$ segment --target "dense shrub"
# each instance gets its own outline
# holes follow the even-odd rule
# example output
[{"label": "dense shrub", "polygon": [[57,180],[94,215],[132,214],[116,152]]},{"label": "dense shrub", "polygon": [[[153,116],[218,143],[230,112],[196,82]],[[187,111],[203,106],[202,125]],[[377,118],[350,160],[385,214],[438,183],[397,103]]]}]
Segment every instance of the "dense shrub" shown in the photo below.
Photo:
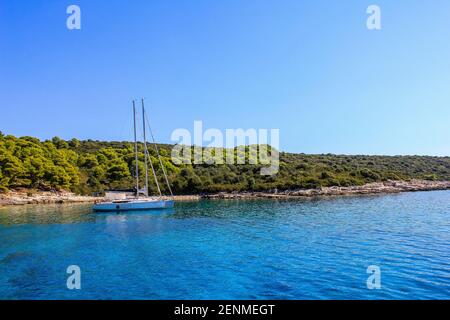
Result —
[{"label": "dense shrub", "polygon": [[[383,156],[311,155],[280,152],[280,170],[276,176],[260,176],[261,165],[216,165],[212,164],[198,165],[175,165],[170,158],[172,145],[158,145],[168,177],[174,191],[179,194],[186,193],[202,193],[226,191],[260,191],[278,189],[316,188],[326,186],[344,186],[359,185],[374,181],[419,179],[436,180],[450,180],[450,157],[414,156]],[[134,144],[130,142],[105,142],[89,140],[81,141],[74,139],[66,141],[56,137],[51,140],[44,141],[31,137],[18,137],[0,134],[0,193],[14,188],[65,189],[80,193],[87,194],[113,188],[127,189],[133,188],[135,169]],[[155,150],[150,148],[151,160],[157,172],[162,191],[167,192],[162,176],[162,172]],[[138,168],[140,172],[144,173],[144,162],[143,145],[139,144]],[[151,173],[149,190],[155,194],[157,190]]]}]

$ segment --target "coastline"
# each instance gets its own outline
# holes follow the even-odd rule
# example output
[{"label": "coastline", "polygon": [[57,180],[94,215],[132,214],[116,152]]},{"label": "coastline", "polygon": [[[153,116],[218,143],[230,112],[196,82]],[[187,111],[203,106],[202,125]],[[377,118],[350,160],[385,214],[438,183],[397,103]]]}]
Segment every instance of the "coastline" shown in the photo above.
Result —
[{"label": "coastline", "polygon": [[23,205],[32,204],[53,204],[76,203],[94,203],[102,199],[98,197],[84,196],[73,194],[75,193],[60,191],[62,192],[38,191],[15,191],[9,191],[9,192],[0,194],[0,207],[7,206]]},{"label": "coastline", "polygon": [[[317,197],[340,196],[363,195],[390,194],[404,192],[444,190],[450,190],[450,181],[440,181],[413,180],[409,181],[390,181],[369,183],[361,186],[339,187],[323,187],[315,189],[305,189],[265,192],[254,191],[238,192],[224,192],[212,194],[190,195],[180,195],[174,197],[176,201],[193,201],[203,199],[259,199],[263,198],[268,199],[295,199]],[[102,197],[83,196],[68,192],[30,191],[22,190],[24,191],[10,191],[7,193],[0,194],[0,206],[35,204],[54,204],[77,203],[94,203],[106,200]]]},{"label": "coastline", "polygon": [[[35,204],[67,204],[80,203],[93,204],[107,200],[103,197],[99,197],[78,195],[72,192],[60,191],[47,191],[13,190],[6,193],[0,193],[0,207],[11,206],[15,206]],[[180,195],[174,197],[176,201],[185,201],[200,200],[202,196],[198,195]]]},{"label": "coastline", "polygon": [[202,198],[211,199],[255,199],[259,198],[276,199],[296,199],[303,198],[324,197],[341,196],[364,195],[391,194],[404,192],[427,191],[446,190],[450,190],[450,181],[432,181],[422,180],[400,181],[393,181],[389,181],[369,183],[361,186],[337,187],[338,186],[328,187],[324,187],[313,189],[306,189],[290,190],[274,192],[252,192],[230,193],[222,193],[207,195],[203,195]]}]

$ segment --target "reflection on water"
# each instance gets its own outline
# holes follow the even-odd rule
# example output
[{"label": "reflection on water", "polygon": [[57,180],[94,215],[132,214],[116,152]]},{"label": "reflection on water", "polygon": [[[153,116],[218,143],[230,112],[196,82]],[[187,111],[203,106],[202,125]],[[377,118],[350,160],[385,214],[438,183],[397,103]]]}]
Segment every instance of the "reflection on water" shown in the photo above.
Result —
[{"label": "reflection on water", "polygon": [[0,207],[0,225],[29,224],[43,224],[66,223],[86,222],[95,220],[95,216],[91,215],[92,211],[92,205],[88,204],[47,204],[45,205],[32,205],[14,206]]},{"label": "reflection on water", "polygon": [[138,221],[148,219],[153,219],[157,217],[166,217],[174,214],[174,209],[170,208],[161,210],[139,211],[104,212],[100,213],[93,212],[91,204],[48,204],[46,205],[32,205],[14,206],[0,207],[0,225],[5,226],[27,224],[60,224],[105,221],[108,223],[119,222],[125,222],[130,219]]},{"label": "reflection on water", "polygon": [[[307,213],[311,213],[311,209],[326,203],[346,199],[351,203],[360,200],[382,197],[383,196],[368,196],[345,198],[307,198],[299,200],[277,200],[273,199],[233,200],[193,201],[177,202],[174,208],[144,211],[94,212],[91,204],[53,204],[12,206],[0,207],[0,225],[4,226],[30,224],[61,224],[91,222],[106,221],[107,223],[133,221],[142,221],[150,219],[153,221],[158,218],[169,218],[178,219],[201,218],[228,219],[243,217],[248,218],[277,216],[286,214],[286,209],[295,206],[296,209],[305,207]],[[297,210],[297,214],[302,214]]]}]

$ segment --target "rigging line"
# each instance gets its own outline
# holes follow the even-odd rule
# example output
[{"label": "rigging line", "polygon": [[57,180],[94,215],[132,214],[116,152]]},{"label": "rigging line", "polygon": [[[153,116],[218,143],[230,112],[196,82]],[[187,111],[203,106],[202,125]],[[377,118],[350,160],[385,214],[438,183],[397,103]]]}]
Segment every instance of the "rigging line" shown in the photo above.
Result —
[{"label": "rigging line", "polygon": [[[158,191],[159,195],[162,196],[162,193],[159,184],[154,167],[152,161],[150,154],[146,145],[145,143],[145,151],[146,159],[148,156],[148,161],[150,164],[155,181]],[[148,189],[147,192],[148,194]]]},{"label": "rigging line", "polygon": [[[145,122],[145,118],[143,117],[142,116],[143,126],[143,132],[144,150],[144,154],[145,172],[145,194],[148,198],[149,193],[148,195],[148,159],[149,157],[147,153],[147,147]],[[144,108],[142,105],[142,112],[144,112]],[[150,160],[151,162],[151,157]]]},{"label": "rigging line", "polygon": [[135,104],[135,100],[132,101],[133,108],[133,112],[134,128],[134,137],[135,157],[135,161],[136,169],[135,167],[136,183],[136,197],[139,198],[139,179],[138,160],[138,154],[137,156],[138,151],[136,125],[136,115]]},{"label": "rigging line", "polygon": [[150,123],[148,119],[147,113],[145,111],[144,116],[146,121],[149,128],[149,130],[153,143],[154,146],[157,153],[158,158],[164,175],[167,186],[172,197],[173,197],[173,193],[169,183],[166,171],[161,159],[158,147],[155,141],[155,139],[151,128]]},{"label": "rigging line", "polygon": [[[147,155],[149,160],[156,185],[160,196],[162,196],[162,194],[157,177],[154,168],[150,154],[147,147],[146,140],[145,138],[144,139],[144,149],[145,157],[147,160]],[[142,106],[143,120],[143,129],[144,137],[145,137],[145,123],[146,115],[144,107],[144,99],[141,99]],[[151,134],[151,129],[149,126],[150,132]],[[148,194],[148,189],[147,192]]]}]

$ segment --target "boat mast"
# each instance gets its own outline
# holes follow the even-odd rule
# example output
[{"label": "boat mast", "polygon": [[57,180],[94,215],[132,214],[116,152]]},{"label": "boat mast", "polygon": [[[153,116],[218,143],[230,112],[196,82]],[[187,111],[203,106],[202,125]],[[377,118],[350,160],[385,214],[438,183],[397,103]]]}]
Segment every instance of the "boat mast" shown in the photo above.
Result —
[{"label": "boat mast", "polygon": [[[152,171],[155,181],[158,191],[159,195],[162,196],[161,190],[157,179],[156,173],[154,169],[153,164],[148,152],[145,135],[145,127],[146,129],[145,120],[145,115],[144,100],[142,97],[141,101],[142,105],[143,129],[144,137],[144,150],[146,157],[146,176],[147,174],[147,154],[148,156]],[[148,192],[147,190],[147,194],[148,196]],[[147,184],[148,186],[148,181]]]},{"label": "boat mast", "polygon": [[133,106],[133,110],[134,128],[134,132],[135,152],[135,158],[136,170],[135,168],[136,174],[136,197],[139,198],[139,178],[138,159],[138,147],[137,143],[136,124],[136,115],[135,104],[135,100],[132,101]]},{"label": "boat mast", "polygon": [[142,100],[142,112],[143,118],[143,133],[144,145],[144,149],[145,169],[145,194],[148,198],[148,152],[146,138],[146,130],[144,114],[144,110],[143,99]]}]

